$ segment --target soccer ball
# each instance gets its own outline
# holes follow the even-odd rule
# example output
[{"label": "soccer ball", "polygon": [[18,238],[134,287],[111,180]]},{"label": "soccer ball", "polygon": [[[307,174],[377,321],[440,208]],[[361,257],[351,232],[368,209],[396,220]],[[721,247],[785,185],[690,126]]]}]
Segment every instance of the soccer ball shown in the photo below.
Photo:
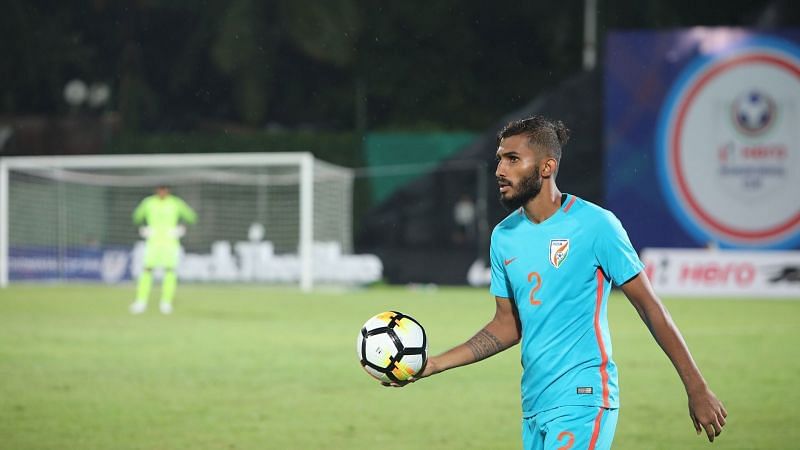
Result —
[{"label": "soccer ball", "polygon": [[423,327],[416,320],[409,316],[396,311],[388,311],[379,314],[367,320],[357,336],[356,350],[361,364],[367,373],[382,382],[388,383],[406,381],[423,369],[427,358],[427,338]]},{"label": "soccer ball", "polygon": [[757,90],[751,90],[737,97],[733,104],[733,110],[734,122],[737,128],[742,132],[749,135],[755,135],[764,132],[770,125],[776,113],[776,105],[773,99],[767,95]]}]

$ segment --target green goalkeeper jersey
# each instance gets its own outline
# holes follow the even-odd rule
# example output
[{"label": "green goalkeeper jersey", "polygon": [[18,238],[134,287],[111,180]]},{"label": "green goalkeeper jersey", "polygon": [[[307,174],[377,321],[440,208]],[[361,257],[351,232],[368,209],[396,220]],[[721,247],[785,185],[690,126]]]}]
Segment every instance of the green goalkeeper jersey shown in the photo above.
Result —
[{"label": "green goalkeeper jersey", "polygon": [[142,200],[133,213],[133,222],[137,225],[146,224],[149,229],[148,238],[149,243],[178,241],[176,230],[181,221],[192,225],[196,220],[196,212],[180,198],[172,195],[168,195],[161,199],[158,195],[152,195]]}]

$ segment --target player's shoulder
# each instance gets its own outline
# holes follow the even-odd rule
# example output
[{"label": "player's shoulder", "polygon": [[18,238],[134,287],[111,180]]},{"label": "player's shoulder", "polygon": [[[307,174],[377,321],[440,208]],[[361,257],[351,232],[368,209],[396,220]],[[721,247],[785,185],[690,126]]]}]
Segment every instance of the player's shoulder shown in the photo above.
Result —
[{"label": "player's shoulder", "polygon": [[524,214],[522,208],[518,208],[509,214],[494,227],[492,234],[500,234],[508,232],[519,226],[525,219]]},{"label": "player's shoulder", "polygon": [[583,225],[592,230],[595,235],[599,237],[609,237],[626,233],[625,232],[623,225],[613,212],[589,201],[576,197],[574,204],[569,212],[572,215]]},{"label": "player's shoulder", "polygon": [[568,200],[569,212],[572,215],[586,221],[593,222],[606,223],[617,220],[616,216],[610,211],[590,201],[571,195],[574,200],[573,204],[569,206],[570,199]]}]

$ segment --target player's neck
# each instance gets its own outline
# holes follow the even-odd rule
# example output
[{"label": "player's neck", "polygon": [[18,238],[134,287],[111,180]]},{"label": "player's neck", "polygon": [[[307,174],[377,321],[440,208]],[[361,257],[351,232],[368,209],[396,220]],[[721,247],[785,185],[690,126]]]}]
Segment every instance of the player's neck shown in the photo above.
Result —
[{"label": "player's neck", "polygon": [[525,204],[523,208],[528,219],[535,223],[540,223],[546,220],[556,213],[560,209],[562,200],[562,194],[555,185],[544,184],[538,195]]}]

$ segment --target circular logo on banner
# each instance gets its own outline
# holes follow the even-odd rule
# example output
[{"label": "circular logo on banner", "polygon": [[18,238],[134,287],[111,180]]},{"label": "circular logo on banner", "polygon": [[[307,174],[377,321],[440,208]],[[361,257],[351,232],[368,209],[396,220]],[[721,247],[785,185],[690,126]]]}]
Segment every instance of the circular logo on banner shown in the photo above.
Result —
[{"label": "circular logo on banner", "polygon": [[659,174],[662,187],[671,209],[683,227],[701,243],[714,243],[729,247],[755,247],[776,248],[789,247],[800,241],[800,48],[788,42],[771,39],[755,39],[724,54],[697,57],[680,76],[669,92],[659,120],[656,146],[659,154]]}]

